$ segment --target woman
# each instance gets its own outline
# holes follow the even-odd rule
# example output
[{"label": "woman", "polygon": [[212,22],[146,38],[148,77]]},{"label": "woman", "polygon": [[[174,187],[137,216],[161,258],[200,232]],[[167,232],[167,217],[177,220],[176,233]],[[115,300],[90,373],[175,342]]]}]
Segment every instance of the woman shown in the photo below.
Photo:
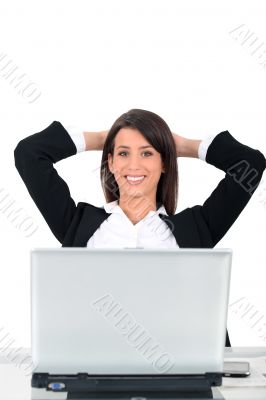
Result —
[{"label": "woman", "polygon": [[[264,155],[259,151],[237,141],[228,131],[224,131],[211,138],[209,137],[202,141],[189,139],[173,134],[163,119],[156,114],[146,110],[132,109],[120,116],[114,123],[109,131],[95,132],[79,132],[70,127],[66,129],[60,122],[55,121],[44,130],[29,136],[19,142],[14,151],[15,165],[31,196],[55,236],[64,247],[149,247],[212,248],[217,244],[232,225],[246,205],[260,182],[266,163]],[[82,150],[103,150],[101,164],[101,181],[105,197],[107,201],[104,207],[97,207],[81,201],[76,205],[70,194],[67,184],[58,174],[53,164]],[[177,157],[192,157],[201,159],[225,172],[225,176],[202,205],[195,205],[175,214],[178,190],[178,180]],[[226,346],[231,346],[227,333]]]}]

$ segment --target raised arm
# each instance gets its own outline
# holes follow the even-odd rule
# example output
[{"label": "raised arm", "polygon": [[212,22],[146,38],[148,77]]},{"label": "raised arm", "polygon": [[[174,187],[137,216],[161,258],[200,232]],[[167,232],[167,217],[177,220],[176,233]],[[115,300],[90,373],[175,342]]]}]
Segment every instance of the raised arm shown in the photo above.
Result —
[{"label": "raised arm", "polygon": [[202,205],[197,205],[192,208],[196,215],[199,211],[206,223],[211,234],[214,246],[219,242],[238,217],[249,201],[259,184],[266,166],[266,161],[263,153],[237,141],[228,131],[223,131],[216,136],[211,143],[208,148],[206,156],[206,162],[224,171],[225,175],[211,194]]},{"label": "raised arm", "polygon": [[[70,194],[68,186],[64,180],[58,175],[57,171],[53,166],[56,162],[76,154],[77,148],[69,133],[59,121],[54,121],[46,128],[21,140],[17,145],[14,151],[15,165],[21,177],[25,184],[30,195],[53,233],[62,245],[63,240],[76,210],[76,205]],[[88,131],[86,134],[88,146],[87,150],[95,150],[99,145],[99,138],[102,135],[97,135],[97,132],[90,134]]]}]

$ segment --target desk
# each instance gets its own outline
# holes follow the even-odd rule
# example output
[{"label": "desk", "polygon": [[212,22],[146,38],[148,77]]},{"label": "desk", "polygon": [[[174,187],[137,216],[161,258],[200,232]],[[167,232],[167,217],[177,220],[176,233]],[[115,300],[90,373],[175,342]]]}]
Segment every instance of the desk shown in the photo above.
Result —
[{"label": "desk", "polygon": [[[246,360],[250,362],[251,372],[250,376],[246,378],[223,378],[223,386],[213,388],[213,393],[214,399],[238,400],[255,400],[260,399],[266,400],[266,378],[262,375],[266,373],[266,347],[233,347],[231,348],[225,348],[225,361],[234,360]],[[66,399],[66,392],[59,393],[49,392],[44,389],[39,389],[31,388],[31,374],[27,366],[29,366],[29,360],[31,353],[30,349],[20,349],[10,348],[5,351],[0,351],[0,400],[25,400]],[[11,358],[8,353],[15,355],[15,351],[17,355],[16,359],[25,360],[25,363],[12,363]],[[135,400],[141,400],[141,397],[134,397]]]}]

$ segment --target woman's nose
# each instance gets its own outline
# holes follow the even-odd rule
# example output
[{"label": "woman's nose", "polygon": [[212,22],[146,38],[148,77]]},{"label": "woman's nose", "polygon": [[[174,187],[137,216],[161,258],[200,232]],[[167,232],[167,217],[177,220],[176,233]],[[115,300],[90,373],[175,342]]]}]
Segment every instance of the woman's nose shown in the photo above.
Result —
[{"label": "woman's nose", "polygon": [[136,167],[141,167],[141,161],[139,157],[137,156],[130,156],[132,157],[128,158],[128,165],[131,167],[138,168]]},{"label": "woman's nose", "polygon": [[133,174],[134,172],[137,173],[143,169],[141,165],[138,161],[130,161],[127,165],[126,167],[128,172],[132,173]]}]

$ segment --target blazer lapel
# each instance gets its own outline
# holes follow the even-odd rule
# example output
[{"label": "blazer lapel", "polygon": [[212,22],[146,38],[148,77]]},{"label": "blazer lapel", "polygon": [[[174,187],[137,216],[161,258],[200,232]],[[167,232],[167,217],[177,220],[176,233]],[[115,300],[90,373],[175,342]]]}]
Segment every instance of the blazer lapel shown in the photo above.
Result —
[{"label": "blazer lapel", "polygon": [[193,248],[202,247],[199,235],[195,225],[192,214],[189,209],[186,209],[181,212],[177,214],[168,216],[160,213],[159,215],[162,220],[168,225],[175,238],[177,243],[180,248]]},{"label": "blazer lapel", "polygon": [[97,207],[92,206],[84,208],[84,213],[79,225],[74,239],[73,246],[77,246],[86,247],[88,241],[95,232],[99,227],[111,214],[106,212],[105,210]]}]

